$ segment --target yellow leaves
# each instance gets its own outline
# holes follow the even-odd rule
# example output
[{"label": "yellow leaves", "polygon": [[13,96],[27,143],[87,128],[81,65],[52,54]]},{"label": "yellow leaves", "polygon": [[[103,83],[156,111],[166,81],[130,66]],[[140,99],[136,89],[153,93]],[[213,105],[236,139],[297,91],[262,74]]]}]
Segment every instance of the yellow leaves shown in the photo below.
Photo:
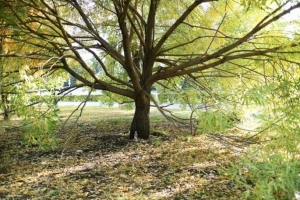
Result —
[{"label": "yellow leaves", "polygon": [[[18,169],[13,163],[12,168],[17,175],[7,175],[3,193],[13,195],[10,197],[19,198],[26,195],[35,198],[40,197],[44,199],[167,199],[180,199],[180,195],[184,195],[189,199],[203,199],[199,191],[206,190],[207,200],[211,198],[215,193],[217,197],[221,192],[217,190],[222,187],[222,192],[229,192],[219,176],[211,180],[207,180],[201,173],[207,169],[216,169],[230,161],[230,153],[217,150],[221,147],[203,136],[199,136],[188,139],[183,138],[175,139],[168,138],[168,133],[179,131],[159,121],[159,128],[165,131],[164,136],[151,136],[149,141],[140,140],[136,143],[130,141],[122,135],[114,135],[123,124],[114,123],[116,129],[112,129],[110,135],[105,131],[109,121],[101,121],[101,126],[96,130],[94,126],[83,125],[69,131],[72,136],[65,134],[59,135],[63,141],[70,136],[63,155],[59,151],[36,153],[32,147],[30,152],[18,152],[25,157],[15,155],[19,163],[25,159],[31,162],[22,162]],[[127,112],[118,112],[116,116],[127,115]],[[79,154],[75,154],[78,149],[84,150]],[[120,144],[126,143],[122,146],[117,146],[116,140]],[[211,157],[207,156],[207,152],[211,153]],[[0,184],[0,193],[3,186]],[[108,119],[107,115],[101,117]],[[158,140],[161,145],[156,145]]]},{"label": "yellow leaves", "polygon": [[12,184],[11,187],[14,188],[18,188],[22,186],[23,184],[23,182],[19,182]]},{"label": "yellow leaves", "polygon": [[88,179],[84,179],[81,181],[81,185],[86,186],[84,185],[88,185],[89,181]]}]

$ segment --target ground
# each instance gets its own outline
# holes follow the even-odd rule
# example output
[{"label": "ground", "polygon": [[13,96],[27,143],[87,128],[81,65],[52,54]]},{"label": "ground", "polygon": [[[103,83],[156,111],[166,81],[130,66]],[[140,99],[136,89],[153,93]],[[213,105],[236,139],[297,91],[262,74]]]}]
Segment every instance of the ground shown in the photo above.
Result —
[{"label": "ground", "polygon": [[[228,199],[241,199],[242,189],[235,187],[226,172],[230,162],[236,162],[237,155],[219,143],[203,135],[191,136],[186,132],[177,128],[165,121],[155,117],[151,118],[151,135],[149,140],[140,140],[136,141],[128,139],[128,129],[132,113],[128,111],[120,113],[107,110],[93,120],[89,117],[79,121],[76,125],[70,123],[57,131],[60,144],[57,149],[49,151],[37,151],[38,146],[26,147],[19,137],[23,131],[8,129],[0,133],[0,158],[2,162],[0,166],[0,199],[121,199]],[[92,108],[85,116],[92,116]]]}]

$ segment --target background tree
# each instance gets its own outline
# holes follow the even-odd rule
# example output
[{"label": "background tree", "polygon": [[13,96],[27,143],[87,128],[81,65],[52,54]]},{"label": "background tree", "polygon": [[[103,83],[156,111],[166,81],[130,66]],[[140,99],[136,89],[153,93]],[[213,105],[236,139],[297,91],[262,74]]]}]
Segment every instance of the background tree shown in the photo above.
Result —
[{"label": "background tree", "polygon": [[[54,131],[55,125],[58,120],[57,111],[57,107],[53,103],[55,97],[48,95],[55,93],[56,88],[61,86],[63,79],[60,78],[62,74],[58,74],[55,70],[48,71],[44,65],[48,61],[39,54],[43,54],[42,50],[29,44],[33,41],[38,42],[29,35],[21,33],[17,29],[18,25],[16,16],[12,15],[11,10],[4,6],[1,1],[0,10],[1,15],[6,17],[1,17],[0,32],[0,37],[1,41],[0,74],[1,107],[0,112],[7,120],[10,114],[14,114],[22,117],[24,125],[28,126],[23,136],[26,143],[30,145],[39,143],[46,148],[54,147],[53,135],[49,134]],[[17,1],[14,1],[18,14],[25,19],[27,11],[25,7],[19,6]],[[38,105],[46,105],[46,110],[42,109]],[[39,40],[39,45],[43,46],[43,42]],[[47,55],[51,55],[51,52],[47,52]],[[54,76],[48,77],[49,73]],[[0,124],[5,123],[1,121]]]},{"label": "background tree", "polygon": [[[125,101],[132,100],[135,105],[135,112],[130,130],[130,138],[136,130],[139,137],[146,139],[149,137],[149,118],[150,102],[155,100],[151,96],[150,92],[153,85],[159,89],[159,85],[166,90],[174,90],[186,80],[190,80],[204,90],[211,91],[218,93],[223,88],[213,88],[219,80],[237,81],[237,79],[257,81],[266,80],[274,71],[282,69],[280,63],[299,64],[293,56],[287,56],[298,52],[299,40],[293,40],[286,33],[284,22],[279,20],[284,16],[300,7],[300,2],[291,3],[279,1],[270,1],[269,5],[251,1],[244,1],[182,0],[177,2],[154,0],[119,0],[105,1],[93,0],[53,1],[19,0],[17,6],[15,1],[1,0],[1,4],[10,11],[17,20],[17,31],[21,34],[31,36],[24,43],[35,48],[31,53],[22,56],[44,60],[43,68],[49,70],[48,74],[57,69],[63,69],[78,80],[77,88],[85,86],[110,92],[123,96]],[[92,56],[104,70],[100,75],[96,69],[85,60],[84,55]],[[18,11],[19,6],[27,10],[24,18]]]},{"label": "background tree", "polygon": [[[0,57],[0,86],[1,104],[0,102],[2,112],[4,119],[8,119],[9,115],[9,108],[8,95],[6,91],[5,93],[5,84],[4,86],[5,80],[5,64],[6,60],[3,59],[5,58]],[[1,30],[0,31],[0,54],[4,55],[5,54],[6,54],[8,50],[9,42],[7,37],[8,33],[11,30],[8,30],[7,25],[5,18],[1,18],[0,23]],[[0,11],[1,12],[6,14],[6,10],[3,8],[1,8]]]},{"label": "background tree", "polygon": [[[3,86],[3,73],[4,69],[3,64],[3,58],[0,58],[0,81],[1,79],[0,86],[1,102],[1,106],[3,111],[3,115],[4,119],[8,119],[8,111],[9,113],[8,105],[8,101],[7,94],[4,93]],[[0,51],[3,55],[4,38],[2,36],[0,39]],[[4,35],[5,33],[3,30],[1,35]]]}]

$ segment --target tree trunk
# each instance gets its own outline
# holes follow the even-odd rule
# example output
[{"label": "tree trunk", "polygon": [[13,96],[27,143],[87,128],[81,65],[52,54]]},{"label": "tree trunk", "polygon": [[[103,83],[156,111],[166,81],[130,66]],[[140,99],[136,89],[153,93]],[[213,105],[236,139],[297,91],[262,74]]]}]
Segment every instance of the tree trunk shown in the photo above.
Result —
[{"label": "tree trunk", "polygon": [[130,138],[133,139],[134,137],[135,132],[137,132],[138,138],[147,139],[149,138],[150,132],[150,121],[149,117],[150,107],[150,100],[149,96],[145,93],[142,92],[136,99],[135,101],[135,105],[136,107],[135,112],[131,126],[130,133]]},{"label": "tree trunk", "polygon": [[3,94],[1,94],[1,101],[3,105],[2,107],[3,109],[3,114],[4,120],[8,120],[9,119],[9,115],[8,112],[9,114],[9,109],[8,104],[9,106],[8,102],[7,95]]}]

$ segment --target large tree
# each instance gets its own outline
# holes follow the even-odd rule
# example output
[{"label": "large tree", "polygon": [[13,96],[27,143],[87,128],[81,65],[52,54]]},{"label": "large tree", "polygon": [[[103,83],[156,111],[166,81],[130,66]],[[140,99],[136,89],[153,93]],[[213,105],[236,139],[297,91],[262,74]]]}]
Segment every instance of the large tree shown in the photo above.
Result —
[{"label": "large tree", "polygon": [[[300,7],[298,2],[291,3],[279,1],[262,2],[241,0],[237,1],[225,0],[185,0],[171,1],[149,0],[52,0],[18,0],[18,4],[12,0],[0,0],[2,6],[8,8],[17,19],[15,29],[22,35],[31,36],[24,39],[19,37],[15,40],[36,48],[21,56],[34,59],[44,60],[43,68],[50,70],[63,69],[78,80],[77,88],[85,86],[110,92],[134,101],[135,107],[135,112],[130,130],[130,138],[133,138],[136,130],[140,138],[148,139],[150,124],[149,120],[150,102],[155,100],[149,94],[154,83],[167,89],[177,77],[182,77],[181,81],[189,79],[201,86],[201,80],[212,77],[252,77],[256,75],[266,77],[266,73],[274,69],[275,63],[286,63],[299,64],[290,55],[298,52],[299,41],[290,34],[286,34],[285,22],[280,19],[294,10]],[[103,73],[96,73],[95,66],[86,61],[86,56],[92,57],[103,69]],[[25,9],[26,13],[20,13],[19,8]],[[10,54],[17,57],[22,55]]]}]

